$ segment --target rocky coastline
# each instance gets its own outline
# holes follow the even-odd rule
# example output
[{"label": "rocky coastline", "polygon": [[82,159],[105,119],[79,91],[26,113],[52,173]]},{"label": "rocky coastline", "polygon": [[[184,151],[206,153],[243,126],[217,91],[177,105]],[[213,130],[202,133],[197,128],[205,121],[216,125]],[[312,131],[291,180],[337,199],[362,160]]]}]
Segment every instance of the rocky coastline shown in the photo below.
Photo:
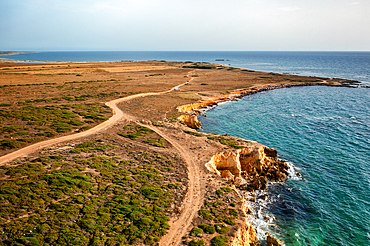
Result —
[{"label": "rocky coastline", "polygon": [[357,81],[341,79],[327,79],[321,78],[314,82],[288,83],[284,84],[274,85],[268,85],[258,86],[252,87],[248,89],[232,93],[224,97],[218,98],[212,100],[208,100],[203,102],[185,105],[177,107],[177,110],[181,113],[186,113],[177,118],[179,121],[191,128],[196,129],[201,129],[201,122],[197,118],[197,116],[202,114],[206,111],[218,105],[218,104],[230,101],[236,101],[244,97],[259,93],[277,89],[297,87],[306,86],[320,86],[343,87],[349,87],[353,88],[364,87],[369,87],[366,85],[362,85],[361,82]]},{"label": "rocky coastline", "polygon": [[[269,182],[285,182],[289,175],[288,170],[291,168],[286,161],[279,159],[277,155],[277,150],[265,146],[254,141],[249,141],[235,137],[227,136],[244,143],[236,148],[228,149],[222,152],[215,153],[212,157],[210,161],[205,164],[206,168],[211,172],[216,174],[226,180],[229,184],[231,188],[235,190],[242,202],[241,209],[246,216],[244,223],[240,225],[230,245],[237,246],[261,245],[265,243],[270,246],[280,246],[285,245],[285,242],[280,240],[267,232],[262,240],[257,237],[257,230],[248,219],[248,216],[253,216],[257,219],[254,211],[248,207],[247,203],[256,203],[254,191],[260,191],[267,190]],[[180,106],[176,109],[181,113],[186,113],[177,118],[178,120],[190,128],[197,129],[201,129],[201,123],[196,117],[223,102],[239,100],[243,97],[266,91],[284,88],[288,88],[302,86],[313,86],[354,87],[359,87],[361,83],[357,81],[345,80],[336,80],[319,78],[321,80],[314,82],[291,83],[276,85],[270,85],[258,86],[245,90],[230,94],[224,97],[193,104]],[[268,195],[266,193],[260,197],[265,200],[268,199]],[[295,172],[296,177],[301,177],[301,174]],[[266,218],[267,221],[272,218]],[[243,195],[248,192],[248,195]]]}]

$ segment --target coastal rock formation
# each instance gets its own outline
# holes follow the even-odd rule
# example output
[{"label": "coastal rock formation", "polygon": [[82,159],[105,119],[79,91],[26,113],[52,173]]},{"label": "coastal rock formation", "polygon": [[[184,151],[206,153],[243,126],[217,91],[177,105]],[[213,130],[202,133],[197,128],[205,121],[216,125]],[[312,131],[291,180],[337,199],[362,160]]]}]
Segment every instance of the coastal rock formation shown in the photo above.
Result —
[{"label": "coastal rock formation", "polygon": [[259,245],[256,232],[255,230],[250,223],[246,222],[246,225],[238,228],[233,241],[231,242],[230,246],[254,246]]},{"label": "coastal rock formation", "polygon": [[279,181],[285,179],[289,175],[287,171],[289,167],[285,162],[277,158],[277,150],[269,148],[258,143],[254,143],[249,146],[238,150],[230,150],[219,153],[216,153],[206,165],[207,169],[218,174],[228,180],[234,182],[234,186],[244,189],[250,190],[250,191],[262,189],[267,189],[267,185],[268,181]]},{"label": "coastal rock formation", "polygon": [[204,102],[198,103],[190,104],[179,106],[176,109],[180,112],[184,113],[189,112],[194,112],[198,109],[200,108],[204,108],[216,105],[218,104],[214,101],[206,101],[208,102]]},{"label": "coastal rock formation", "polygon": [[234,181],[234,177],[235,178],[233,174],[228,170],[224,170],[221,172],[221,176],[227,180],[228,181]]},{"label": "coastal rock formation", "polygon": [[[258,240],[256,231],[250,223],[249,223],[247,219],[244,223],[244,225],[239,227],[232,241],[231,246],[259,246],[261,245]],[[242,210],[245,216],[247,216],[247,215],[250,210],[247,205],[243,197],[241,196],[240,196],[243,201]]]},{"label": "coastal rock formation", "polygon": [[267,242],[268,246],[282,246],[286,243],[283,241],[281,241],[277,239],[269,233],[267,231],[266,235],[267,233]]},{"label": "coastal rock formation", "polygon": [[182,116],[178,117],[178,120],[183,123],[189,127],[193,128],[194,129],[199,129],[201,126],[201,122],[198,120],[196,115],[180,115]]}]

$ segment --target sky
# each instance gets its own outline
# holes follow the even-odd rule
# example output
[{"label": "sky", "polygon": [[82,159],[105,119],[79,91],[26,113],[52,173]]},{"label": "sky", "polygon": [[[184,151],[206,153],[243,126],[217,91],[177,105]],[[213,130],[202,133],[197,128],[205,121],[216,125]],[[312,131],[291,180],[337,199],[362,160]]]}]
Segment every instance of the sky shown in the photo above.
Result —
[{"label": "sky", "polygon": [[222,0],[74,0],[0,0],[0,50],[5,51],[370,51],[370,0]]}]

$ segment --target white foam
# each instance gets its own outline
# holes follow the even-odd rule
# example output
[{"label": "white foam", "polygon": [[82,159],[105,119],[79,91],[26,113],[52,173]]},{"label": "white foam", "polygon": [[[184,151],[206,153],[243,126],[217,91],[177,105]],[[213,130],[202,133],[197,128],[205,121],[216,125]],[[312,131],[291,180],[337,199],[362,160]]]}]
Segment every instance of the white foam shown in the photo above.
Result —
[{"label": "white foam", "polygon": [[[272,201],[269,195],[267,200],[262,199],[261,196],[267,194],[266,191],[254,191],[254,196],[249,192],[243,192],[244,198],[246,199],[246,203],[248,207],[252,212],[252,214],[248,215],[248,220],[256,230],[257,234],[257,238],[261,241],[266,240],[266,232],[270,232],[269,228],[274,224],[275,219],[274,215],[267,213],[267,207]],[[256,198],[256,202],[247,200],[251,198]]]},{"label": "white foam", "polygon": [[[256,230],[257,234],[257,238],[262,242],[265,242],[266,238],[266,232],[272,233],[271,234],[279,239],[279,235],[275,233],[272,227],[276,227],[275,220],[275,216],[267,212],[268,211],[267,207],[275,202],[281,196],[277,194],[277,197],[271,196],[267,196],[266,200],[260,197],[269,194],[264,190],[259,190],[252,193],[244,191],[242,193],[246,201],[248,207],[252,213],[248,216],[248,220]],[[288,172],[288,178],[292,180],[302,180],[302,178],[296,175],[299,173],[299,169],[292,164],[294,163],[288,162],[287,163],[289,167]],[[256,198],[256,202],[248,200],[252,198]],[[273,185],[281,182],[272,182],[269,184]]]},{"label": "white foam", "polygon": [[299,169],[296,167],[295,167],[293,163],[287,161],[286,163],[288,164],[289,168],[287,171],[288,171],[288,178],[292,180],[302,180],[302,177],[298,176],[299,172]]}]

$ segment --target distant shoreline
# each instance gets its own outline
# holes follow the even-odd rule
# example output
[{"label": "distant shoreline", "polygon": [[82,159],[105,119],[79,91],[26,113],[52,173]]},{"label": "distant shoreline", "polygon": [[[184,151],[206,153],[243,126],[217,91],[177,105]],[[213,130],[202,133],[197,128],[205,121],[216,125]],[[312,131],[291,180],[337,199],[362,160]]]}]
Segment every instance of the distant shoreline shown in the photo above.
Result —
[{"label": "distant shoreline", "polygon": [[0,51],[0,56],[16,55],[18,54],[33,53],[37,53],[35,52],[24,52],[8,51]]},{"label": "distant shoreline", "polygon": [[364,82],[369,86],[370,78],[366,66],[370,60],[370,52],[269,52],[250,52],[246,51],[230,52],[201,52],[153,51],[49,51],[32,51],[30,52],[26,51],[0,51],[0,56],[4,61],[25,62],[53,62],[57,61],[64,62],[100,62],[105,61],[109,62],[130,61],[149,61],[153,60],[162,61],[184,61],[218,63],[228,66],[238,68],[244,68],[250,70],[316,77],[335,78],[342,78]]}]

